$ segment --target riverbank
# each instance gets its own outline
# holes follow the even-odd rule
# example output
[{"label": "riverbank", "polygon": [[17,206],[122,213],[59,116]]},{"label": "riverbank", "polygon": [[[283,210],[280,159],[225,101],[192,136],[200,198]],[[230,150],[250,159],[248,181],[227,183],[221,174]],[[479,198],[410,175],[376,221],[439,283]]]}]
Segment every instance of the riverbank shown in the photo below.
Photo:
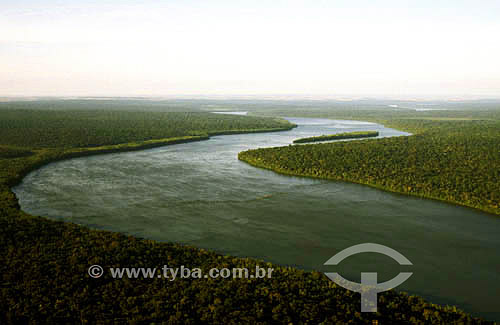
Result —
[{"label": "riverbank", "polygon": [[210,132],[206,135],[201,135],[177,137],[150,140],[137,142],[123,143],[115,145],[110,145],[84,148],[58,149],[36,149],[25,155],[24,150],[22,155],[30,156],[28,159],[29,163],[18,171],[14,177],[6,177],[1,180],[10,188],[18,185],[27,174],[47,164],[68,159],[83,157],[94,155],[145,150],[170,145],[193,142],[209,140],[211,136],[257,133],[280,132],[289,130],[297,126],[292,124],[290,127],[282,128],[260,129],[238,130],[232,130],[216,132]]},{"label": "riverbank", "polygon": [[[238,158],[253,166],[275,171],[282,174],[351,182],[365,185],[391,192],[436,200],[476,209],[500,216],[500,184],[497,180],[497,171],[500,166],[500,155],[496,149],[500,141],[500,121],[467,121],[403,120],[384,123],[416,134],[411,136],[383,139],[331,143],[251,150],[239,153]],[[309,157],[300,160],[296,157]]]}]

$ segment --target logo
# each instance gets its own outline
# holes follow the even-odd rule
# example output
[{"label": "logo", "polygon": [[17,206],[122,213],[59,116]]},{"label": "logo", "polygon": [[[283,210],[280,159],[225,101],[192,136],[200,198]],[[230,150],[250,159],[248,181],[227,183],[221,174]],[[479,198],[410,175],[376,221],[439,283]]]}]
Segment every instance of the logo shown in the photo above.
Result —
[{"label": "logo", "polygon": [[89,267],[88,272],[89,276],[93,278],[97,278],[101,277],[104,273],[104,271],[102,267],[98,265],[93,265]]},{"label": "logo", "polygon": [[[361,283],[353,282],[344,278],[337,273],[324,273],[328,278],[344,288],[361,294],[361,312],[377,312],[377,297],[378,293],[392,289],[398,286],[407,280],[413,273],[411,272],[402,272],[392,279],[382,283],[377,283],[377,273],[373,272],[361,272]],[[372,243],[365,243],[363,244],[355,245],[347,248],[341,251],[324,263],[324,265],[337,265],[346,258],[352,255],[368,252],[380,253],[391,257],[401,265],[413,265],[405,256],[393,249],[383,245]]]}]

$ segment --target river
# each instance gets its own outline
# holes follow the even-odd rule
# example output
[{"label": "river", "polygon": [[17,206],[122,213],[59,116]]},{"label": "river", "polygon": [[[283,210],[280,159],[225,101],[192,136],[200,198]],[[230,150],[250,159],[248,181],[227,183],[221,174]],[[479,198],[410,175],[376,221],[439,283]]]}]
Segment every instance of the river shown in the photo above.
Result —
[{"label": "river", "polygon": [[[284,132],[215,136],[206,141],[181,144],[140,151],[92,156],[51,163],[29,174],[14,190],[24,211],[36,215],[73,222],[96,228],[117,231],[145,238],[184,243],[231,255],[255,257],[280,264],[339,273],[346,278],[359,282],[361,272],[378,272],[379,282],[391,279],[401,271],[412,271],[413,276],[396,289],[420,295],[435,303],[457,305],[466,311],[492,319],[500,319],[498,295],[500,291],[500,218],[471,209],[440,202],[395,194],[356,184],[286,176],[249,166],[237,159],[238,152],[252,148],[288,145],[296,138],[343,132],[373,130],[379,131],[380,137],[409,135],[377,124],[364,122],[303,118],[288,118],[299,127]],[[322,265],[333,255],[349,246],[366,242],[382,244],[397,250],[409,259],[414,265],[402,267],[385,255],[366,253],[351,257],[336,267]]]}]

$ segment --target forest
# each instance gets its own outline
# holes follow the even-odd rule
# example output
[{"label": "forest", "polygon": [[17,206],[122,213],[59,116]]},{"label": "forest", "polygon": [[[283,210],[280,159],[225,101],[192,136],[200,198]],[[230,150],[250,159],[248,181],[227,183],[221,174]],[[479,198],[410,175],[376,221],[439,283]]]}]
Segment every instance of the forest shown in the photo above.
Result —
[{"label": "forest", "polygon": [[[120,112],[45,110],[0,110],[0,277],[0,323],[28,323],[31,319],[43,323],[183,323],[187,324],[216,323],[226,324],[242,322],[249,323],[358,323],[372,324],[375,319],[381,324],[436,322],[446,324],[473,324],[490,323],[450,306],[435,305],[419,297],[393,291],[379,294],[379,309],[377,313],[359,313],[360,296],[336,285],[321,273],[304,271],[291,267],[274,265],[255,259],[225,256],[199,248],[158,242],[29,215],[21,211],[11,187],[20,181],[29,171],[55,160],[96,153],[138,149],[149,146],[203,139],[208,135],[220,133],[287,129],[294,126],[282,120],[197,113],[165,113],[151,114]],[[144,267],[158,266],[167,263],[171,267],[199,267],[205,271],[214,267],[274,267],[273,277],[264,279],[229,279],[224,281],[207,279],[179,279],[173,282],[160,279],[114,280],[108,274],[96,280],[87,276],[88,265]],[[295,150],[310,150],[307,145],[244,153],[240,158],[256,157],[270,163],[276,160],[280,167],[305,166],[310,162],[302,161]],[[339,150],[345,153],[354,150],[368,158],[374,156],[372,141],[313,146],[321,150],[312,150],[320,166],[334,166],[327,160]],[[457,138],[443,157],[450,155],[464,143],[469,144],[461,152],[493,145],[497,135],[492,133],[499,125],[485,122],[473,126],[485,136]],[[427,140],[425,136],[374,141],[389,158],[394,154],[394,145],[427,141],[440,145],[451,139],[442,139],[436,135]],[[498,154],[498,150],[479,156],[490,163]],[[466,171],[477,162],[465,160],[462,168]],[[490,172],[490,188],[496,190],[494,174]],[[406,153],[411,153],[419,146],[408,145]],[[412,167],[404,164],[399,170]],[[322,148],[335,148],[333,152]],[[494,164],[489,168],[498,171]],[[404,159],[396,154],[394,159]]]},{"label": "forest", "polygon": [[324,135],[304,138],[297,139],[292,142],[294,143],[303,143],[318,142],[334,140],[349,139],[376,137],[379,135],[379,131],[358,131],[356,132],[346,132],[328,135]]},{"label": "forest", "polygon": [[189,136],[206,136],[219,134],[266,131],[272,130],[276,131],[289,129],[294,126],[286,120],[281,119],[206,113],[202,112],[144,112],[89,110],[73,110],[69,111],[30,109],[2,109],[0,113],[0,145],[35,148],[50,148],[89,147],[176,137]]}]

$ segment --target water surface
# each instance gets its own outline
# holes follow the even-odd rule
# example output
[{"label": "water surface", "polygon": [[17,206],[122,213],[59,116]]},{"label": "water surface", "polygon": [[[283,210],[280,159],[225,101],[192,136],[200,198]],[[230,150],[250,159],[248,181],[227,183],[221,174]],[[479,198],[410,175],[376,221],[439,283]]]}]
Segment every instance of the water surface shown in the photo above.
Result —
[{"label": "water surface", "polygon": [[[412,271],[414,275],[397,289],[421,295],[436,303],[458,305],[467,311],[493,319],[500,319],[499,295],[500,289],[499,273],[500,221],[497,217],[470,209],[439,202],[394,194],[355,184],[285,176],[250,166],[237,160],[238,152],[252,148],[287,145],[297,138],[342,132],[373,130],[379,131],[380,137],[408,135],[373,123],[304,118],[289,118],[300,127],[287,132],[216,136],[207,141],[175,145],[141,151],[92,156],[53,163],[31,173],[14,189],[23,210],[32,214],[70,221],[103,229],[109,229],[151,239],[185,243],[232,255],[257,257],[281,264],[332,272],[337,270],[345,277],[359,282],[360,272],[379,272],[379,281],[389,280],[401,271]],[[410,267],[402,267],[387,257],[376,254],[362,254],[345,260],[339,267],[323,266],[324,262],[344,248],[366,242],[379,243],[398,250],[414,264]]]}]

